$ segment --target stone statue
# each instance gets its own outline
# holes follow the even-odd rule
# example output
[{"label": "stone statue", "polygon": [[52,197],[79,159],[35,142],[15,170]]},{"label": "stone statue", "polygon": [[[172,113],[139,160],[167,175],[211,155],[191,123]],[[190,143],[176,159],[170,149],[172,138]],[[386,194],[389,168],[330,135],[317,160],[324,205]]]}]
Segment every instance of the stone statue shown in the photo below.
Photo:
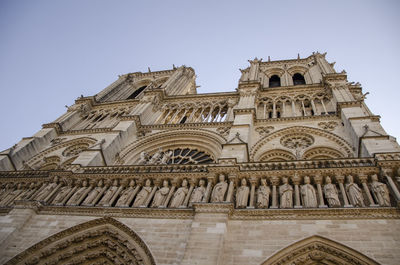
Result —
[{"label": "stone statue", "polygon": [[206,190],[205,185],[205,181],[202,179],[200,179],[199,182],[199,187],[195,188],[192,193],[191,196],[190,201],[190,205],[194,204],[192,203],[200,202],[203,200]]},{"label": "stone statue", "polygon": [[49,194],[58,186],[58,180],[59,180],[58,176],[55,176],[52,183],[47,184],[46,187],[45,187],[36,195],[35,200],[40,201],[44,201]]},{"label": "stone statue", "polygon": [[77,205],[80,199],[90,187],[88,187],[88,183],[87,180],[84,180],[81,185],[82,185],[73,195],[68,201],[66,204],[67,205]]},{"label": "stone statue", "polygon": [[257,194],[257,208],[268,208],[269,202],[269,198],[271,190],[270,189],[267,185],[267,180],[265,179],[261,179],[261,184],[258,189]]},{"label": "stone statue", "polygon": [[160,160],[162,152],[160,147],[159,150],[155,152],[153,156],[152,156],[147,164],[159,164],[160,162]]},{"label": "stone statue", "polygon": [[175,193],[170,204],[170,207],[173,208],[177,208],[182,205],[188,192],[188,183],[186,179],[185,178],[182,182],[181,186]]},{"label": "stone statue", "polygon": [[225,180],[225,176],[222,174],[220,174],[219,177],[219,183],[216,184],[212,192],[211,198],[211,202],[224,202],[225,193],[226,193],[228,185],[226,181]]},{"label": "stone statue", "polygon": [[353,206],[358,207],[365,207],[363,198],[362,191],[358,186],[355,182],[354,184],[353,178],[350,174],[349,176],[347,176],[348,183],[346,185],[346,190],[350,201]]},{"label": "stone statue", "polygon": [[164,180],[163,182],[163,186],[157,190],[153,199],[153,201],[151,205],[152,208],[155,208],[163,205],[164,202],[168,195],[170,188],[167,180]]},{"label": "stone statue", "polygon": [[288,179],[287,177],[283,177],[282,180],[283,184],[279,187],[280,201],[280,208],[293,208],[293,187],[289,184],[288,183]]},{"label": "stone statue", "polygon": [[167,164],[167,163],[173,155],[173,151],[167,151],[169,152],[165,152],[161,160],[160,164]]},{"label": "stone statue", "polygon": [[98,182],[97,187],[96,187],[90,191],[88,195],[85,199],[82,204],[82,206],[90,206],[95,204],[96,202],[95,200],[103,190],[103,180],[100,179]]},{"label": "stone statue", "polygon": [[142,165],[147,163],[148,158],[148,154],[144,151],[140,153],[140,158],[138,162],[139,165]]},{"label": "stone statue", "polygon": [[63,186],[58,192],[55,198],[53,199],[52,204],[62,204],[62,203],[65,198],[69,193],[72,189],[72,181],[66,184],[68,185]]},{"label": "stone statue", "polygon": [[331,179],[328,175],[325,179],[325,183],[324,190],[325,197],[328,203],[329,207],[339,207],[341,206],[340,201],[338,197],[338,192],[336,186],[333,184],[332,183]]},{"label": "stone statue", "polygon": [[107,190],[98,204],[100,206],[108,205],[113,196],[118,189],[118,181],[116,178],[113,182],[112,186]]},{"label": "stone statue", "polygon": [[372,194],[373,192],[374,197],[380,206],[391,206],[388,188],[387,188],[386,184],[382,183],[378,181],[378,176],[375,174],[371,176],[371,181],[372,179],[371,185],[370,183]]},{"label": "stone statue", "polygon": [[0,204],[2,206],[6,206],[11,205],[11,204],[18,195],[23,192],[23,185],[22,183],[18,183],[16,189],[10,192],[5,196],[1,199]]},{"label": "stone statue", "polygon": [[318,205],[315,188],[310,184],[310,178],[307,176],[304,177],[304,182],[305,184],[301,186],[301,195],[303,203],[303,206],[307,208],[314,208],[318,206]]},{"label": "stone statue", "polygon": [[241,186],[237,189],[236,196],[236,208],[246,208],[248,203],[249,193],[249,187],[247,186],[247,182],[245,178],[244,177],[241,181]]},{"label": "stone statue", "polygon": [[144,206],[145,203],[147,198],[151,192],[152,190],[151,184],[151,180],[149,179],[147,179],[145,183],[145,185],[138,194],[134,202],[133,207],[137,207]]},{"label": "stone statue", "polygon": [[37,184],[35,182],[31,182],[28,188],[29,189],[26,189],[23,193],[18,196],[19,197],[15,199],[17,200],[26,200],[30,198],[37,190]]},{"label": "stone statue", "polygon": [[119,207],[124,206],[129,206],[127,201],[132,193],[134,192],[135,186],[135,180],[132,179],[129,184],[129,188],[128,186],[121,194],[120,197],[117,202],[115,206]]}]

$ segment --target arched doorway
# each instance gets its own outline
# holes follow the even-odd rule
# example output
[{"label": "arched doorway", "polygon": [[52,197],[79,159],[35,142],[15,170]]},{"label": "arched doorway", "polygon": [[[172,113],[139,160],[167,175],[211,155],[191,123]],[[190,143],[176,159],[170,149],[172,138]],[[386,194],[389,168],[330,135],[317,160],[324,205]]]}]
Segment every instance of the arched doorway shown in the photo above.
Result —
[{"label": "arched doorway", "polygon": [[137,264],[154,265],[155,261],[149,249],[144,242],[136,233],[126,226],[113,218],[106,217],[87,222],[70,228],[60,232],[43,240],[11,259],[5,264],[106,264]]},{"label": "arched doorway", "polygon": [[324,264],[328,265],[335,264],[346,264],[369,265],[375,265],[380,264],[357,251],[346,246],[323,237],[319,236],[313,236],[295,243],[279,251],[273,255],[260,265],[293,264],[305,264],[309,265],[320,264]]}]

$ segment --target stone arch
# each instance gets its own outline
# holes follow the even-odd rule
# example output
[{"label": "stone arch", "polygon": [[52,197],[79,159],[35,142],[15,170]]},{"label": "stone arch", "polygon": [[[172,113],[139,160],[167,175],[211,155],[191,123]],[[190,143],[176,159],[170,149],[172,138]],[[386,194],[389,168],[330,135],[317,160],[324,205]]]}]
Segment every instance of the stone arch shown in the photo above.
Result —
[{"label": "stone arch", "polygon": [[[68,149],[68,148],[72,149],[74,146],[78,147],[86,146],[88,147],[96,143],[97,141],[96,139],[89,137],[82,137],[80,138],[72,139],[46,149],[42,151],[28,160],[26,164],[30,167],[34,167],[38,165],[40,166],[41,165],[41,161],[46,157],[57,155],[61,158],[61,153],[56,155],[56,151],[60,151],[60,150],[64,151]],[[65,161],[61,159],[61,163],[65,162]]]},{"label": "stone arch", "polygon": [[179,130],[165,131],[149,135],[128,145],[120,154],[119,164],[134,164],[139,158],[141,153],[145,151],[149,154],[155,153],[160,148],[164,149],[183,148],[195,148],[199,150],[204,151],[210,155],[215,160],[219,157],[222,151],[222,145],[227,141],[224,137],[214,132],[202,129],[191,129],[187,130]]},{"label": "stone arch", "polygon": [[351,146],[347,141],[336,134],[319,129],[310,127],[302,126],[295,126],[291,127],[288,127],[271,133],[262,138],[251,148],[250,153],[250,161],[258,161],[263,154],[271,148],[268,148],[269,143],[276,138],[291,134],[319,136],[319,137],[326,138],[329,142],[333,144],[337,150],[338,150],[347,157],[353,157],[354,153]]},{"label": "stone arch", "polygon": [[289,161],[296,160],[295,156],[290,152],[282,149],[275,149],[266,152],[260,156],[260,161]]},{"label": "stone arch", "polygon": [[292,76],[297,73],[299,73],[304,76],[308,70],[308,68],[304,66],[300,65],[295,65],[291,67],[286,71],[291,75],[289,76]]},{"label": "stone arch", "polygon": [[279,68],[275,67],[277,68],[271,68],[267,69],[264,71],[262,72],[269,78],[270,78],[274,75],[276,75],[280,77],[281,79],[282,77],[285,72],[283,68]]},{"label": "stone arch", "polygon": [[369,265],[378,265],[379,263],[359,252],[349,247],[329,239],[316,235],[303,239],[279,251],[266,260],[260,265],[285,264],[346,264]]},{"label": "stone arch", "polygon": [[36,244],[9,260],[6,264],[64,264],[68,263],[79,264],[90,262],[90,264],[140,264],[151,265],[155,264],[154,258],[148,247],[145,243],[135,232],[125,225],[118,221],[110,217],[106,217],[89,221],[75,226],[60,232],[45,239]]},{"label": "stone arch", "polygon": [[314,159],[328,159],[343,158],[344,156],[341,152],[333,148],[321,146],[316,146],[318,147],[311,148],[305,151],[303,155],[303,159],[309,160]]}]

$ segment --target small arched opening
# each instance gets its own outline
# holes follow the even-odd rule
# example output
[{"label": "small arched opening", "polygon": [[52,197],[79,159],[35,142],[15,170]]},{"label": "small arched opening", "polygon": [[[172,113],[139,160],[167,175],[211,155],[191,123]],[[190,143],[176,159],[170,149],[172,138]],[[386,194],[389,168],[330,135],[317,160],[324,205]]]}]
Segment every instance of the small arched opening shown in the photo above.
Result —
[{"label": "small arched opening", "polygon": [[147,86],[148,85],[143,85],[145,86],[140,87],[133,92],[127,99],[135,99]]},{"label": "small arched opening", "polygon": [[305,83],[306,85],[305,80],[303,75],[299,73],[295,73],[292,78],[293,78],[293,84],[296,85],[305,85]]},{"label": "small arched opening", "polygon": [[277,75],[273,75],[269,80],[269,87],[280,87],[281,85],[281,81],[279,76]]}]

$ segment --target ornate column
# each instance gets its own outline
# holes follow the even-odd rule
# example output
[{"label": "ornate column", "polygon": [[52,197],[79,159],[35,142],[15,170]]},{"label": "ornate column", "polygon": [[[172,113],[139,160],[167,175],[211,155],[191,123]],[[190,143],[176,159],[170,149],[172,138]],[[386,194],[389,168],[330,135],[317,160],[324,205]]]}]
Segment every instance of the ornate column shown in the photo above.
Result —
[{"label": "ornate column", "polygon": [[276,118],[276,103],[277,102],[273,101],[273,114],[272,118]]},{"label": "ornate column", "polygon": [[275,176],[274,176],[270,179],[272,186],[272,202],[270,208],[275,209],[279,208],[278,207],[277,192],[277,187],[279,184],[279,178]]},{"label": "ornate column", "polygon": [[193,118],[194,115],[198,109],[197,110],[194,106],[192,109],[193,109],[187,120],[189,122],[191,122]]},{"label": "ornate column", "polygon": [[292,116],[295,117],[296,115],[295,105],[295,101],[293,99],[292,102]]},{"label": "ornate column", "polygon": [[337,181],[339,185],[340,190],[343,198],[344,203],[344,207],[352,207],[351,203],[350,205],[345,190],[343,183],[344,183],[344,179],[345,177],[341,175],[336,175],[335,178]]},{"label": "ornate column", "polygon": [[286,117],[286,108],[285,101],[282,101],[282,116],[280,117]]},{"label": "ornate column", "polygon": [[314,115],[318,115],[316,107],[313,99],[311,99],[311,103],[312,109],[314,113]]},{"label": "ornate column", "polygon": [[195,122],[202,122],[203,120],[202,119],[202,115],[205,109],[206,108],[202,107],[200,114],[197,118]]},{"label": "ornate column", "polygon": [[149,196],[146,200],[145,204],[142,206],[139,207],[148,207],[148,206],[150,203],[156,191],[159,187],[161,183],[161,181],[159,180],[154,180],[154,186]]},{"label": "ornate column", "polygon": [[234,188],[237,177],[235,174],[229,174],[228,179],[229,177],[229,184],[227,193],[226,202],[233,202],[233,196]]},{"label": "ornate column", "polygon": [[207,203],[208,203],[211,195],[212,185],[215,180],[215,177],[213,176],[209,176],[207,179],[207,185],[205,194],[202,202]]},{"label": "ornate column", "polygon": [[323,195],[322,186],[321,188],[322,180],[322,176],[318,174],[314,176],[314,180],[317,186],[318,195],[319,201],[319,208],[327,208],[327,205],[325,205]]},{"label": "ornate column", "polygon": [[294,208],[302,208],[300,199],[300,195],[299,186],[301,179],[296,173],[292,178],[293,183],[295,188],[295,201]]},{"label": "ornate column", "polygon": [[118,196],[124,188],[124,186],[122,185],[120,185],[117,190],[113,195],[109,202],[105,204],[104,205],[104,206],[111,207],[116,199],[117,199]]},{"label": "ornate column", "polygon": [[250,180],[251,187],[250,194],[250,202],[248,207],[246,208],[255,208],[254,199],[255,201],[255,189],[257,182],[258,179],[254,177],[251,177]]},{"label": "ornate column", "polygon": [[387,182],[389,186],[393,192],[396,198],[396,201],[399,202],[400,200],[400,193],[396,185],[393,180],[390,176],[389,173],[392,173],[388,170],[382,170],[383,177],[384,176],[387,180]]},{"label": "ornate column", "polygon": [[362,184],[364,191],[366,194],[369,202],[369,206],[372,207],[376,207],[380,205],[375,204],[374,200],[373,199],[367,184],[368,176],[363,174],[359,174],[358,179],[359,177],[360,181]]},{"label": "ornate column", "polygon": [[304,105],[304,101],[302,99],[301,102],[303,112],[303,116],[307,116],[306,110]]},{"label": "ornate column", "polygon": [[177,185],[178,185],[178,181],[177,179],[173,179],[171,182],[172,185],[170,189],[167,197],[162,206],[164,208],[166,208],[167,207],[170,200],[173,195]]},{"label": "ornate column", "polygon": [[204,122],[208,122],[209,117],[211,116],[213,111],[214,111],[214,106],[210,106],[210,111],[209,112],[204,120]]},{"label": "ornate column", "polygon": [[165,124],[166,121],[168,117],[171,113],[172,110],[170,109],[168,109],[168,111],[166,115],[163,119],[161,123],[161,124]]},{"label": "ornate column", "polygon": [[263,102],[263,119],[266,119],[266,104],[267,103]]},{"label": "ornate column", "polygon": [[192,178],[192,179],[189,180],[189,182],[190,186],[187,194],[185,198],[184,202],[181,207],[184,208],[186,208],[188,204],[191,194],[192,193],[196,183],[196,180]]},{"label": "ornate column", "polygon": [[135,188],[128,198],[126,202],[127,205],[131,205],[132,202],[138,192],[142,186],[142,181],[138,181],[140,180],[136,181],[137,184]]},{"label": "ornate column", "polygon": [[180,110],[181,109],[177,109],[175,113],[173,115],[168,123],[169,124],[171,124],[178,114],[179,114]]},{"label": "ornate column", "polygon": [[58,184],[55,189],[51,192],[50,193],[44,200],[44,202],[48,203],[55,193],[61,188],[62,184],[61,182],[59,183]]},{"label": "ornate column", "polygon": [[73,187],[70,191],[65,197],[59,205],[63,206],[75,192],[78,188],[77,186],[73,186]]},{"label": "ornate column", "polygon": [[323,101],[323,99],[320,99],[322,105],[324,110],[326,116],[328,113],[326,107]]}]

